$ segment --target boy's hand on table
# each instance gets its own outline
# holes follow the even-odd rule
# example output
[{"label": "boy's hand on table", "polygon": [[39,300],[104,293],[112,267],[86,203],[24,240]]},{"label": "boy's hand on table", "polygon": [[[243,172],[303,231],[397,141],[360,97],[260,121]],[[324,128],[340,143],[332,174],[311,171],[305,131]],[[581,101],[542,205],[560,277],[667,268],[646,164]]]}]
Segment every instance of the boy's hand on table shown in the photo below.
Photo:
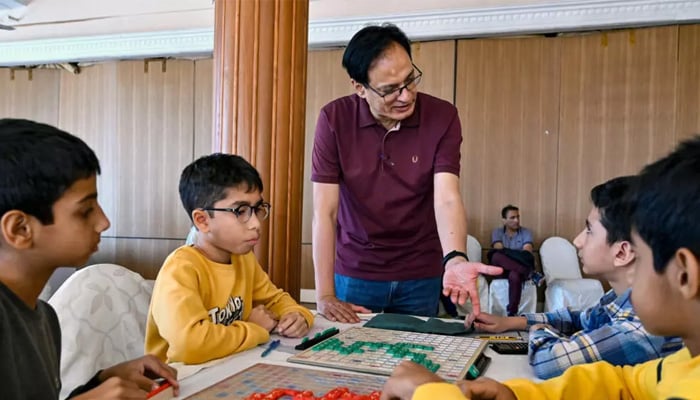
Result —
[{"label": "boy's hand on table", "polygon": [[408,361],[403,361],[395,368],[391,376],[384,385],[380,399],[383,400],[392,400],[396,399],[403,400],[410,400],[418,386],[428,383],[435,382],[444,382],[442,379],[424,367],[415,363]]},{"label": "boy's hand on table", "polygon": [[96,388],[74,398],[76,399],[145,399],[148,393],[160,385],[153,379],[163,378],[171,384],[175,396],[179,395],[179,384],[177,380],[177,371],[151,354],[140,358],[113,366],[102,371],[97,377],[103,382]]},{"label": "boy's hand on table", "polygon": [[263,305],[258,305],[252,309],[250,314],[248,318],[248,322],[254,323],[262,327],[270,332],[277,326],[278,322],[274,313],[273,313]]},{"label": "boy's hand on table", "polygon": [[492,379],[481,377],[473,381],[460,381],[455,383],[461,390],[468,399],[475,400],[517,400],[517,398],[511,390],[506,386]]},{"label": "boy's hand on table", "polygon": [[118,377],[111,377],[95,388],[82,394],[71,398],[74,400],[105,400],[128,399],[146,399],[149,391],[141,388],[135,383]]},{"label": "boy's hand on table", "polygon": [[277,326],[277,330],[278,334],[288,337],[295,337],[293,338],[301,337],[307,334],[310,328],[306,320],[301,313],[295,311],[283,315],[280,320]]},{"label": "boy's hand on table", "polygon": [[[492,333],[499,333],[511,330],[523,330],[527,328],[527,318],[518,316],[516,317],[505,317],[482,312],[474,318],[474,326],[477,330]],[[465,324],[468,318],[465,320]]]}]

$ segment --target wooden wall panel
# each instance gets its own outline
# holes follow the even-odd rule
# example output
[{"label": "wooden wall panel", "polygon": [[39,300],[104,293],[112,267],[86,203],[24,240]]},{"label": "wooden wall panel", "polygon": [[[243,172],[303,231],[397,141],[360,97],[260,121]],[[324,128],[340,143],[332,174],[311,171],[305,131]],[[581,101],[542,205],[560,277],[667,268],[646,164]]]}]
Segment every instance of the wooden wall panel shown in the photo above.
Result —
[{"label": "wooden wall panel", "polygon": [[453,40],[445,41],[423,42],[414,43],[412,46],[412,54],[414,63],[423,71],[423,76],[418,90],[443,99],[452,103],[454,102],[455,82],[455,52],[456,42]]},{"label": "wooden wall panel", "polygon": [[31,80],[29,71],[21,70],[12,71],[8,68],[0,68],[0,118],[23,118],[45,123],[56,126],[58,119],[60,76],[60,70],[38,69],[31,70]]},{"label": "wooden wall panel", "polygon": [[667,152],[674,144],[676,87],[676,71],[678,40],[678,26],[672,26],[562,38],[561,73],[561,112],[557,196],[557,214],[556,229],[558,235],[571,239],[579,232],[590,209],[589,194],[591,187],[613,177],[637,172],[641,166]]},{"label": "wooden wall panel", "polygon": [[[302,244],[310,244],[312,236],[311,229],[311,223],[313,215],[311,172],[311,163],[314,135],[316,124],[320,110],[324,105],[336,98],[354,93],[348,76],[341,64],[343,49],[333,49],[331,50],[321,50],[309,51],[307,58],[307,80],[304,163],[303,192],[302,237]],[[302,276],[308,266],[302,265]],[[311,273],[313,273],[313,266],[311,266]]]},{"label": "wooden wall panel", "polygon": [[140,274],[147,279],[155,279],[160,268],[166,257],[175,249],[185,243],[181,240],[153,239],[123,238],[103,237],[101,241],[99,251],[90,258],[88,265],[99,263],[111,263],[123,266]]},{"label": "wooden wall panel", "polygon": [[110,62],[83,68],[79,74],[74,74],[64,71],[60,74],[60,103],[58,123],[59,127],[83,139],[95,152],[100,161],[101,169],[101,174],[98,178],[98,199],[107,216],[112,222],[111,228],[103,233],[107,236],[113,236],[115,231],[115,223],[114,219],[118,205],[117,201],[118,195],[117,178],[120,172],[119,166],[120,162],[115,151],[119,138],[116,132],[117,106],[116,102],[117,80],[117,62]]},{"label": "wooden wall panel", "polygon": [[194,126],[194,159],[212,153],[213,123],[213,59],[202,59],[195,61],[194,67]]},{"label": "wooden wall panel", "polygon": [[301,282],[301,289],[311,289],[315,287],[315,279],[313,266],[312,251],[312,246],[309,242],[308,244],[302,244],[301,257],[302,255],[301,263],[302,267]]},{"label": "wooden wall panel", "polygon": [[680,140],[700,133],[700,25],[684,25],[679,28],[678,78],[677,103],[677,112],[676,139]]},{"label": "wooden wall panel", "polygon": [[335,98],[354,93],[348,76],[341,64],[343,49],[309,51],[307,58],[307,80],[304,158],[302,229],[301,289],[314,289],[314,269],[311,254],[311,241],[312,236],[311,227],[313,213],[311,171],[311,163],[314,135],[317,119],[321,108]]},{"label": "wooden wall panel", "polygon": [[164,73],[159,62],[150,63],[148,72],[144,72],[144,61],[124,61],[119,63],[118,70],[119,89],[117,99],[118,108],[117,133],[120,139],[116,154],[119,161],[118,208],[114,217],[116,236],[170,238],[185,238],[191,224],[180,202],[177,188],[181,171],[193,159],[194,133],[194,61],[168,60]]},{"label": "wooden wall panel", "polygon": [[177,186],[180,170],[192,159],[194,138],[193,122],[194,114],[192,90],[194,84],[193,65],[191,61],[168,62],[164,74],[159,63],[151,64],[148,73],[144,73],[144,62],[106,62],[85,68],[79,74],[61,73],[59,123],[60,127],[84,139],[96,152],[101,162],[102,174],[98,180],[100,201],[113,226],[104,233],[100,249],[88,263],[107,262],[122,265],[139,273],[148,278],[154,278],[168,253],[183,243],[189,223],[179,201]]},{"label": "wooden wall panel", "polygon": [[500,209],[510,203],[520,207],[523,225],[533,230],[536,245],[554,232],[554,215],[558,132],[559,44],[555,39],[539,38],[521,39],[506,39],[460,40],[457,45],[456,98],[463,129],[461,187],[468,218],[468,231],[480,241],[483,247],[489,247],[491,230],[502,224]]}]

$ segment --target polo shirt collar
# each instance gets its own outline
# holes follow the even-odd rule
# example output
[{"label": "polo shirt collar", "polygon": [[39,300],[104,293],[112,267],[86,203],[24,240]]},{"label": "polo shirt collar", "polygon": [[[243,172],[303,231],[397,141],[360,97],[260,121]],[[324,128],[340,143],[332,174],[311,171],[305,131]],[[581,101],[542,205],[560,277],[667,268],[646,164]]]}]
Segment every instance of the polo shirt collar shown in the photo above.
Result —
[{"label": "polo shirt collar", "polygon": [[[379,125],[369,109],[369,106],[366,100],[356,95],[359,102],[358,127],[363,128],[376,124]],[[420,120],[420,93],[418,93],[416,99],[414,111],[411,116],[401,121],[401,127],[415,127],[419,126]]]},{"label": "polo shirt collar", "polygon": [[[522,228],[521,226],[520,229],[519,227],[517,231],[516,229],[515,235],[517,236],[521,232]],[[504,235],[506,233],[506,229],[507,229],[506,225],[503,225],[503,231]]]}]

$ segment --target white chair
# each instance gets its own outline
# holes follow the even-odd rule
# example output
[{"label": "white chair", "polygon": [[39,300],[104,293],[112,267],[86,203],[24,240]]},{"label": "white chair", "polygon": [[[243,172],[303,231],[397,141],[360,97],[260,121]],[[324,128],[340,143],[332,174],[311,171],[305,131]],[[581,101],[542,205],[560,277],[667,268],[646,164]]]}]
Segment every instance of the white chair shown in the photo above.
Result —
[{"label": "white chair", "polygon": [[581,279],[582,277],[579,266],[579,261],[576,248],[566,239],[554,236],[546,239],[542,244],[540,248],[540,254],[543,272],[548,285],[553,281],[559,279]]},{"label": "white chair", "polygon": [[192,226],[187,236],[185,245],[190,245],[194,244],[195,240],[196,240],[197,230],[194,226]]},{"label": "white chair", "polygon": [[77,270],[73,267],[58,267],[54,272],[49,279],[44,288],[40,294],[39,299],[44,301],[48,301],[48,300],[68,278],[72,274]]},{"label": "white chair", "polygon": [[571,308],[577,310],[581,310],[596,304],[604,294],[603,288],[599,280],[593,279],[583,279],[581,273],[576,248],[566,239],[559,237],[550,237],[543,242],[540,248],[540,254],[543,270],[547,284],[547,288],[545,292],[545,312],[563,308]]},{"label": "white chair", "polygon": [[[490,285],[489,292],[489,313],[503,316],[507,315],[507,306],[509,302],[508,287],[509,283],[507,279],[493,279]],[[526,280],[523,284],[520,303],[518,310],[518,314],[528,313],[532,313],[536,312],[537,304],[537,291],[536,287],[531,280]]]},{"label": "white chair", "polygon": [[[470,261],[481,262],[482,258],[482,246],[476,238],[468,234],[467,245],[467,255]],[[479,298],[482,310],[488,310],[489,294],[489,286],[487,280],[480,274],[477,281]],[[470,314],[472,310],[471,300],[463,305],[457,305],[457,309],[458,315],[463,316]]]},{"label": "white chair", "polygon": [[147,313],[153,288],[153,281],[146,281],[138,274],[118,265],[108,264],[97,264],[79,270],[70,276],[48,301],[56,311],[62,332],[61,378],[62,386],[60,398],[64,398],[76,387],[85,383],[99,370],[143,355]]}]

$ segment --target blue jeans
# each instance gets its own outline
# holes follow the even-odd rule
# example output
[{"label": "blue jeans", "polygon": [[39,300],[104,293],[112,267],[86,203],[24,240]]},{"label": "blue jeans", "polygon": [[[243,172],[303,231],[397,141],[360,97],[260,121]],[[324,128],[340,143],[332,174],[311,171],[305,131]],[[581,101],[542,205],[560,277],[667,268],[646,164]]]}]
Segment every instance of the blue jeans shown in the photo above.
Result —
[{"label": "blue jeans", "polygon": [[368,308],[375,312],[381,312],[407,314],[425,316],[437,316],[439,298],[442,288],[442,277],[402,281],[374,281],[348,277],[335,273],[335,292],[338,299]]}]

